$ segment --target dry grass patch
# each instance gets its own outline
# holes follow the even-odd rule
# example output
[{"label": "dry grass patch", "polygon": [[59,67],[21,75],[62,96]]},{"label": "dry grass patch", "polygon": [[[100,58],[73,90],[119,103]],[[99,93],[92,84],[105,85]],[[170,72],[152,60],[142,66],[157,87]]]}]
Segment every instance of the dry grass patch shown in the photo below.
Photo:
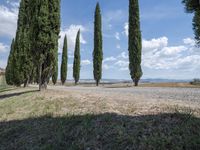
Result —
[{"label": "dry grass patch", "polygon": [[48,90],[43,92],[39,92],[32,88],[27,89],[19,89],[0,93],[0,149],[58,149],[79,150],[83,149],[90,150],[101,150],[116,149],[114,150],[135,149],[141,150],[148,149],[200,149],[200,110],[195,107],[190,107],[189,103],[185,105],[178,102],[171,104],[169,102],[149,101],[132,99],[128,96],[120,97],[114,94],[112,96],[106,95],[82,93],[77,91],[68,91]]}]

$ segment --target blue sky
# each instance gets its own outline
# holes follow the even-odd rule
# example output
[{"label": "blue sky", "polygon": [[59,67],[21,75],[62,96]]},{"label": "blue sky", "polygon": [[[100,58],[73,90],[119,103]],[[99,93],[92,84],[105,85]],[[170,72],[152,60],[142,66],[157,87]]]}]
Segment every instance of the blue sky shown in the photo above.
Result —
[{"label": "blue sky", "polygon": [[[192,14],[186,14],[180,0],[140,0],[140,6],[141,26],[143,42],[143,54],[142,58],[143,78],[157,78],[180,79],[190,79],[200,77],[200,49],[196,48],[194,44],[192,26]],[[127,35],[128,25],[128,0],[99,0],[100,6],[101,6],[103,27],[103,49],[104,53],[103,72],[103,79],[130,79],[128,68],[128,53],[127,49],[128,33]],[[61,14],[62,18],[61,23],[61,37],[59,40],[59,51],[61,54],[63,43],[63,38],[66,33],[68,37],[69,54],[68,79],[72,79],[72,70],[73,56],[75,37],[78,29],[81,28],[81,57],[82,61],[81,70],[81,79],[93,79],[92,66],[93,36],[93,29],[94,11],[97,0],[62,0],[62,5]],[[19,0],[0,0],[0,66],[5,68],[10,47],[11,41],[15,34]],[[61,55],[59,55],[59,67],[60,63]]]}]

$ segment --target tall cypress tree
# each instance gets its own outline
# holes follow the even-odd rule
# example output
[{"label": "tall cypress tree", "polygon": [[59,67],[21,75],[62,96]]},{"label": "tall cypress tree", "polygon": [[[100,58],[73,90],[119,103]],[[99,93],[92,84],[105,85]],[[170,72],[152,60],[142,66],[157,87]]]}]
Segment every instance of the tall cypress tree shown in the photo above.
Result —
[{"label": "tall cypress tree", "polygon": [[23,63],[22,64],[24,52],[23,46],[24,44],[24,30],[25,26],[24,21],[25,23],[26,5],[25,0],[21,0],[20,5],[18,17],[17,29],[15,41],[13,56],[13,71],[15,75],[14,74],[13,83],[14,85],[19,86],[23,83],[24,79],[24,76],[22,71]]},{"label": "tall cypress tree", "polygon": [[103,58],[102,41],[102,27],[101,12],[99,3],[97,3],[95,12],[94,31],[94,43],[93,60],[93,72],[94,78],[96,82],[97,87],[98,86],[100,81],[102,77],[102,64]]},{"label": "tall cypress tree", "polygon": [[23,78],[24,87],[26,87],[28,85],[30,78],[32,72],[31,72],[33,68],[33,64],[32,60],[30,40],[30,25],[31,27],[30,21],[29,10],[30,6],[29,4],[29,0],[24,0],[24,9],[22,21],[23,23],[22,29],[22,33],[20,37],[19,43],[20,43],[19,47],[18,47],[21,54],[20,57],[21,62],[20,63],[20,73],[22,74]]},{"label": "tall cypress tree", "polygon": [[52,76],[52,80],[54,84],[56,84],[58,75],[58,38],[60,37],[58,37],[60,30],[60,0],[49,0],[50,19],[50,23],[51,29],[52,30],[51,35],[52,35],[50,39],[50,42],[54,43],[53,44],[50,49],[51,49],[52,53],[54,50],[54,54],[53,57],[48,61],[50,61],[54,60],[52,72],[53,72]]},{"label": "tall cypress tree", "polygon": [[29,26],[30,28],[29,15],[29,0],[21,0],[20,5],[18,17],[17,29],[15,41],[12,45],[12,61],[14,62],[12,65],[12,71],[14,75],[13,77],[12,75],[12,84],[18,86],[20,86],[23,82],[25,87],[26,86],[28,82],[29,78],[31,74],[31,69],[33,66],[32,62],[32,58],[30,52],[29,31],[30,33]]},{"label": "tall cypress tree", "polygon": [[75,49],[74,53],[74,57],[73,70],[73,75],[75,82],[75,84],[77,84],[79,80],[80,76],[80,29],[77,34],[76,41]]},{"label": "tall cypress tree", "polygon": [[12,43],[10,49],[10,53],[8,59],[8,61],[5,74],[7,84],[9,85],[13,85],[14,84],[13,81],[14,76],[13,67],[13,62],[14,64],[13,59],[14,55],[13,57],[14,53],[14,45],[15,41],[13,38]]},{"label": "tall cypress tree", "polygon": [[129,57],[129,66],[130,74],[132,79],[135,84],[135,86],[138,86],[138,83],[142,75],[141,60],[142,42],[141,38],[140,23],[139,6],[138,0],[129,0],[129,41],[128,45]]},{"label": "tall cypress tree", "polygon": [[194,13],[193,24],[193,28],[195,36],[197,46],[200,47],[200,1],[198,0],[184,0],[181,2],[185,5],[185,9],[187,13]]},{"label": "tall cypress tree", "polygon": [[57,64],[56,60],[58,55],[57,56],[58,50],[58,41],[60,29],[60,0],[30,0],[30,4],[32,5],[31,13],[32,19],[32,26],[31,30],[32,36],[33,39],[31,44],[32,46],[32,52],[34,57],[35,63],[37,66],[39,74],[38,77],[39,85],[39,89],[46,89],[49,79],[53,74],[56,69]]},{"label": "tall cypress tree", "polygon": [[67,63],[68,59],[67,52],[67,37],[65,34],[63,49],[62,56],[61,71],[61,81],[64,86],[64,84],[65,83],[67,76]]}]

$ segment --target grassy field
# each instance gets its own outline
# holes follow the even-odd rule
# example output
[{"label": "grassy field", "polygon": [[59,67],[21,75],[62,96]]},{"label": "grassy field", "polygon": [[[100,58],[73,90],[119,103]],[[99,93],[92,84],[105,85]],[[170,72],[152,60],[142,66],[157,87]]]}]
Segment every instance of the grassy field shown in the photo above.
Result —
[{"label": "grassy field", "polygon": [[[36,88],[20,89],[11,88],[0,92],[0,150],[21,149],[28,149],[61,150],[59,149],[68,150],[131,150],[135,149],[139,150],[150,149],[181,149],[200,149],[200,110],[192,110],[186,106],[168,105],[160,107],[159,111],[151,111],[139,114],[136,114],[140,108],[137,108],[136,103],[126,103],[126,101],[114,101],[111,106],[111,101],[107,101],[105,97],[98,97],[87,95],[80,97],[81,93],[73,93],[69,91],[64,91],[48,90],[44,92],[38,92]],[[151,106],[151,110],[160,106]]]}]

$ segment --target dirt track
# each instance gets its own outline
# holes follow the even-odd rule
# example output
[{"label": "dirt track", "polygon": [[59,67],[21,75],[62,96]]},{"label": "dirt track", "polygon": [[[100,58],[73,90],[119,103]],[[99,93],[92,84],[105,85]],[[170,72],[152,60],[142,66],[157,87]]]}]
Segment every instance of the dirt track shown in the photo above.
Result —
[{"label": "dirt track", "polygon": [[142,97],[147,100],[153,99],[166,100],[173,100],[188,101],[199,102],[200,104],[200,89],[198,88],[171,88],[163,87],[165,88],[157,87],[141,87],[121,88],[117,88],[97,87],[83,87],[79,86],[73,87],[59,86],[53,87],[55,86],[49,86],[49,89],[60,90],[65,91],[73,91],[85,93],[90,94],[108,95],[112,96],[113,94],[115,95],[124,96],[129,95],[129,96],[137,98],[138,97]]}]

